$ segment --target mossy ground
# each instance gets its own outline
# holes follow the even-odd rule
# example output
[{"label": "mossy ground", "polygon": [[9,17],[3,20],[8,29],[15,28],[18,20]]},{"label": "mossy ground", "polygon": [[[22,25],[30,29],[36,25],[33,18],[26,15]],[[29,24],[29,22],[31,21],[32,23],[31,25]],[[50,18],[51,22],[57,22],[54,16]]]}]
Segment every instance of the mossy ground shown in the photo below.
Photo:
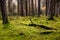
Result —
[{"label": "mossy ground", "polygon": [[[13,17],[9,17],[9,24],[4,25],[2,24],[2,20],[0,20],[0,40],[60,40],[60,17],[54,17],[55,21],[50,20],[46,20],[49,19],[45,16],[37,17],[19,17],[11,16]],[[31,26],[27,26],[22,24],[28,24],[26,25],[31,24],[30,20],[29,20],[30,18],[33,22],[33,23],[46,26],[53,28],[56,28],[58,30],[48,30],[41,28],[37,26],[38,27]],[[39,33],[46,32],[51,32],[49,31],[53,31],[53,33],[47,34],[41,34]]]}]

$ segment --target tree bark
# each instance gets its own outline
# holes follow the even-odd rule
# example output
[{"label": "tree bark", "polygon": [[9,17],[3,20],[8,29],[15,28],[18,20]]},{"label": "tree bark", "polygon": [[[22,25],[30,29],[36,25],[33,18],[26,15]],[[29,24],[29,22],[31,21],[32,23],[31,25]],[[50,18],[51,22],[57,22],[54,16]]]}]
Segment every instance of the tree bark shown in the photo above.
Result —
[{"label": "tree bark", "polygon": [[39,12],[41,12],[40,9],[40,0],[38,0],[38,15],[39,17],[41,13]]},{"label": "tree bark", "polygon": [[17,0],[17,4],[18,8],[17,9],[18,11],[18,15],[20,15],[20,0]]},{"label": "tree bark", "polygon": [[27,7],[27,0],[25,0],[25,3],[26,7],[25,5],[26,12],[26,16],[28,16],[28,14],[27,10],[28,12]]},{"label": "tree bark", "polygon": [[50,12],[50,16],[49,20],[55,20],[53,18],[55,14],[55,0],[50,0],[50,9],[49,14]]},{"label": "tree bark", "polygon": [[31,0],[32,10],[32,16],[34,16],[34,7],[33,0]]},{"label": "tree bark", "polygon": [[7,14],[6,5],[6,0],[0,0],[0,2],[1,6],[0,4],[1,8],[2,16],[3,24],[5,24],[9,23],[8,20]]},{"label": "tree bark", "polygon": [[49,4],[49,0],[46,0],[46,17],[48,14]]},{"label": "tree bark", "polygon": [[21,16],[23,16],[23,0],[20,0],[20,4],[21,8],[20,13],[21,11]]},{"label": "tree bark", "polygon": [[9,15],[10,15],[13,13],[12,10],[13,12],[12,7],[12,0],[8,0],[8,5]]}]

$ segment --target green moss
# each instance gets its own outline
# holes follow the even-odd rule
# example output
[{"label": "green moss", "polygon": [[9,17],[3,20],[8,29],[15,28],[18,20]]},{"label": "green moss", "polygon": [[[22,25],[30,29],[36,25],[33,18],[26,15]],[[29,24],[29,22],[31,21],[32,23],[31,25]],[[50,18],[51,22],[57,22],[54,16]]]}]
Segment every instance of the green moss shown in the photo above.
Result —
[{"label": "green moss", "polygon": [[[57,21],[51,21],[53,20],[48,21],[50,20],[47,21],[47,17],[46,16],[42,16],[38,18],[39,17],[16,17],[12,16],[14,17],[9,17],[9,20],[10,24],[3,25],[1,19],[0,22],[0,40],[59,40],[60,34],[60,17],[56,18],[58,17],[53,18]],[[39,27],[37,27],[31,26],[33,27],[24,25],[22,24],[28,24],[26,25],[31,24],[30,20],[29,20],[30,18],[33,22],[33,23],[41,25],[40,24],[50,27],[58,29],[56,30],[46,30]],[[41,34],[39,33],[45,32],[49,32],[52,31],[54,32],[50,34]]]}]

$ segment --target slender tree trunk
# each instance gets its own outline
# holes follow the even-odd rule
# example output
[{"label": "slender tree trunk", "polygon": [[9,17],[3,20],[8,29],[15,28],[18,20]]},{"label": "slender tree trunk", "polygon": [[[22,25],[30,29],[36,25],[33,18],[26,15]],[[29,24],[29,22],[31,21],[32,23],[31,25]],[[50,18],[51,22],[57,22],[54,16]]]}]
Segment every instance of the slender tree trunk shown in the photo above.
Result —
[{"label": "slender tree trunk", "polygon": [[17,4],[18,8],[17,7],[18,11],[18,15],[20,15],[20,0],[17,0]]},{"label": "slender tree trunk", "polygon": [[28,14],[27,10],[28,12],[27,7],[27,0],[25,2],[26,7],[25,5],[26,12],[26,16],[28,16]]},{"label": "slender tree trunk", "polygon": [[34,4],[33,0],[31,0],[32,10],[32,16],[34,16],[34,5],[33,2]]},{"label": "slender tree trunk", "polygon": [[37,16],[37,8],[36,5],[37,7],[36,0],[35,1],[35,7],[34,11],[36,16]]},{"label": "slender tree trunk", "polygon": [[49,20],[55,20],[53,18],[55,14],[55,0],[51,0],[50,3],[50,10],[49,14],[50,12],[50,16]]},{"label": "slender tree trunk", "polygon": [[8,0],[8,4],[9,16],[12,12],[12,0]]},{"label": "slender tree trunk", "polygon": [[20,0],[20,4],[21,8],[20,13],[21,11],[21,16],[23,16],[23,0]]},{"label": "slender tree trunk", "polygon": [[55,16],[58,17],[58,2],[55,7],[56,8],[55,11]]},{"label": "slender tree trunk", "polygon": [[38,16],[40,16],[40,0],[38,0]]},{"label": "slender tree trunk", "polygon": [[50,12],[49,14],[50,10],[50,0],[46,0],[46,16],[50,16]]},{"label": "slender tree trunk", "polygon": [[29,1],[29,17],[30,15],[30,0]]},{"label": "slender tree trunk", "polygon": [[9,23],[8,20],[7,14],[6,5],[6,0],[0,0],[1,2],[0,1],[1,7],[2,16],[3,24],[5,24]]},{"label": "slender tree trunk", "polygon": [[48,13],[49,4],[49,0],[46,0],[46,17]]}]

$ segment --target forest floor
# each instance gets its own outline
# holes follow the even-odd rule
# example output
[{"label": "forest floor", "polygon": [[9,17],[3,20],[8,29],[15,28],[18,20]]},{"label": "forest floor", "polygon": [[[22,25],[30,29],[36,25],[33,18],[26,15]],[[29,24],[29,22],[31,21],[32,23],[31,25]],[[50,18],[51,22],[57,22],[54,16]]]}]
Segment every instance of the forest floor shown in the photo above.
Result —
[{"label": "forest floor", "polygon": [[[54,21],[50,20],[46,20],[49,19],[45,16],[37,17],[19,17],[11,16],[13,17],[9,17],[9,22],[11,23],[4,25],[2,24],[2,20],[0,20],[0,40],[60,40],[60,17],[54,17],[55,20]],[[53,30],[49,30],[36,26],[27,26],[30,24],[31,24],[30,18],[34,24],[43,25],[48,27],[55,28]],[[23,25],[26,24],[27,24],[27,25]],[[54,30],[55,29],[57,30]]]}]

